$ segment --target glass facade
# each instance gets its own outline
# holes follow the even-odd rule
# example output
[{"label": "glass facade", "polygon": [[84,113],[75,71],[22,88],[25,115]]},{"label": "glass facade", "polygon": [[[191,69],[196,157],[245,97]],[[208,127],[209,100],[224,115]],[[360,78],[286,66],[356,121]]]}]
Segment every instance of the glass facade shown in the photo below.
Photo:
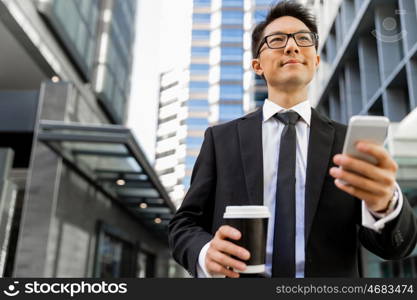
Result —
[{"label": "glass facade", "polygon": [[[322,20],[327,19],[332,21],[322,23],[319,30],[323,33],[330,33],[321,41],[321,65],[312,83],[312,101],[322,113],[341,123],[347,124],[353,115],[378,115],[387,117],[391,120],[390,132],[387,141],[387,149],[400,168],[395,179],[411,205],[417,213],[417,187],[415,178],[417,157],[416,145],[409,132],[415,128],[415,124],[404,121],[405,118],[413,119],[417,106],[417,95],[415,87],[417,82],[416,70],[417,44],[416,32],[417,24],[416,12],[417,8],[415,1],[394,0],[386,3],[382,1],[368,2],[348,0],[339,2],[314,0],[315,14]],[[417,247],[415,247],[410,256],[402,260],[386,261],[362,248],[364,277],[417,277],[416,261]],[[403,144],[403,136],[407,136],[409,143]],[[388,19],[394,24],[389,27],[385,26]],[[364,35],[365,31],[373,34]]]},{"label": "glass facade", "polygon": [[210,7],[211,3],[211,0],[194,0],[193,3],[194,6],[197,7]]},{"label": "glass facade", "polygon": [[136,263],[138,253],[135,245],[128,241],[131,239],[125,239],[110,231],[116,231],[105,225],[102,225],[98,234],[98,239],[97,252],[95,264],[95,276],[101,278],[136,277],[139,267]]},{"label": "glass facade", "polygon": [[188,85],[189,91],[189,99],[184,103],[188,113],[187,119],[182,122],[186,127],[187,134],[183,141],[186,149],[185,166],[185,173],[181,180],[180,185],[184,187],[185,191],[189,188],[190,178],[194,163],[197,157],[199,149],[203,140],[204,130],[209,126],[209,122],[208,118],[210,109],[209,100],[209,93],[211,86],[210,75],[211,69],[210,56],[212,49],[211,45],[212,31],[212,0],[193,0],[193,12],[191,52],[191,62],[189,66],[190,76],[190,80]]},{"label": "glass facade", "polygon": [[195,13],[197,14],[193,14],[193,22],[200,23],[210,23],[211,15],[212,14],[206,13]]},{"label": "glass facade", "polygon": [[236,85],[222,84],[220,87],[220,99],[223,100],[241,100],[243,96],[243,89],[241,85]]},{"label": "glass facade", "polygon": [[209,71],[209,64],[192,64],[191,63],[190,68],[191,75],[207,75]]},{"label": "glass facade", "polygon": [[221,80],[225,80],[240,81],[243,79],[243,68],[239,65],[222,65],[221,69],[220,78]]},{"label": "glass facade", "polygon": [[242,43],[243,41],[243,30],[241,29],[222,29],[221,32],[221,42],[224,43]]},{"label": "glass facade", "polygon": [[132,53],[133,49],[136,0],[117,0],[112,2],[111,10],[112,16],[107,32],[102,34],[107,34],[109,38],[107,53],[105,60],[102,65],[104,76],[103,90],[99,90],[99,98],[103,103],[108,112],[111,116],[114,122],[119,123],[125,119],[125,112],[127,100],[130,90],[130,74],[132,62]]},{"label": "glass facade", "polygon": [[237,115],[243,115],[243,108],[241,104],[234,105],[228,104],[220,104],[219,107],[219,114],[222,122],[231,120],[235,119]]},{"label": "glass facade", "polygon": [[49,17],[55,31],[57,31],[60,38],[70,52],[72,57],[84,78],[90,79],[93,71],[94,56],[97,44],[97,28],[100,9],[100,1],[96,0],[88,1],[77,0],[73,1],[59,0],[53,0],[51,4],[51,12]]},{"label": "glass facade", "polygon": [[126,101],[130,91],[130,75],[133,57],[132,52],[134,38],[135,22],[136,0],[75,0],[71,1],[63,0],[51,0],[45,2],[41,9],[42,13],[46,16],[52,29],[68,53],[81,77],[86,82],[91,82],[94,87],[98,98],[112,123],[121,123],[125,118]]},{"label": "glass facade", "polygon": [[226,10],[228,11],[223,11],[221,15],[222,19],[222,24],[225,25],[242,25],[243,23],[243,11],[231,10]]},{"label": "glass facade", "polygon": [[[221,0],[221,6],[220,45],[216,46],[220,48],[219,78],[217,83],[219,90],[218,98],[214,101],[217,107],[218,117],[216,123],[220,123],[234,119],[243,115],[243,76],[244,72],[243,67],[243,41],[244,31],[243,27],[244,21],[244,1],[226,0]],[[225,104],[222,101],[232,101],[233,105]]]},{"label": "glass facade", "polygon": [[207,100],[203,99],[202,100],[190,99],[187,104],[189,112],[190,111],[200,111],[207,112],[209,109],[209,105]]},{"label": "glass facade", "polygon": [[224,62],[242,62],[243,58],[243,49],[240,47],[222,47],[221,50],[221,61]]},{"label": "glass facade", "polygon": [[191,56],[194,57],[204,57],[208,58],[210,52],[210,48],[208,47],[203,47],[193,46],[191,50]]},{"label": "glass facade", "polygon": [[192,33],[192,39],[195,40],[208,40],[210,37],[210,31],[208,30],[193,30]]},{"label": "glass facade", "polygon": [[233,7],[242,8],[244,4],[244,1],[242,0],[223,0],[222,3],[222,7]]}]

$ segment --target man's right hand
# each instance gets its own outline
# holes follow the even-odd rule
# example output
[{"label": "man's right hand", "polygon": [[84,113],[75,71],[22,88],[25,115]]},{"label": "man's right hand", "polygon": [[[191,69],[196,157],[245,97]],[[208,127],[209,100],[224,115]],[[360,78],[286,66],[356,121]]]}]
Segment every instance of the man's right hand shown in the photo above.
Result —
[{"label": "man's right hand", "polygon": [[251,257],[249,251],[231,242],[226,240],[226,238],[237,240],[241,239],[241,234],[239,230],[227,225],[222,225],[216,232],[215,236],[211,241],[205,259],[205,266],[207,271],[212,275],[224,275],[228,277],[237,278],[241,275],[228,268],[229,267],[242,271],[246,269],[246,264],[229,256],[232,255],[242,260],[247,260]]}]

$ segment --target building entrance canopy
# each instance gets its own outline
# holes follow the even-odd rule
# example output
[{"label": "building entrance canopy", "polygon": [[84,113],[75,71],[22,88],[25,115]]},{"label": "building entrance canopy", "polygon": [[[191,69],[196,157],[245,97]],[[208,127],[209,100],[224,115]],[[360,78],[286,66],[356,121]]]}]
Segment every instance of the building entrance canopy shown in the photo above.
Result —
[{"label": "building entrance canopy", "polygon": [[130,129],[117,125],[83,125],[76,123],[42,120],[39,127],[38,139],[45,144],[64,160],[70,167],[107,196],[127,210],[142,223],[153,231],[166,236],[168,223],[174,212],[175,208],[154,170],[146,158]]}]

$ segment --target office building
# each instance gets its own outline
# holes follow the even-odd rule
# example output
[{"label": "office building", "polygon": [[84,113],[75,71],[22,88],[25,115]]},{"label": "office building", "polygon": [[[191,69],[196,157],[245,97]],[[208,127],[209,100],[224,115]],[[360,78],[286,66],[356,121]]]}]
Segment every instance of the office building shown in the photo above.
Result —
[{"label": "office building", "polygon": [[[312,86],[313,104],[319,110],[331,118],[346,125],[352,115],[363,115],[386,116],[392,121],[386,146],[400,167],[396,179],[417,214],[417,136],[416,132],[417,122],[417,33],[416,1],[392,0],[385,1],[369,0],[363,1],[345,0],[343,1],[308,1],[314,8],[320,20],[320,44],[321,66]],[[384,261],[362,248],[363,276],[368,277],[417,277],[417,247],[409,258],[396,261]]]},{"label": "office building", "polygon": [[124,126],[129,95],[137,3],[133,0],[0,0],[0,63],[2,67],[0,74],[0,130],[2,138],[0,142],[0,186],[1,196],[0,241],[2,249],[0,264],[3,277],[160,277],[177,276],[177,270],[170,259],[167,238],[167,224],[175,209],[171,200],[130,129]]},{"label": "office building", "polygon": [[[193,114],[193,108],[186,107],[186,101],[188,97],[187,89],[189,80],[188,70],[171,70],[161,74],[160,85],[160,98],[158,112],[158,119],[155,162],[155,169],[162,183],[165,187],[176,207],[179,207],[185,194],[185,188],[183,183],[183,179],[185,175],[186,157],[186,145],[187,137],[201,134],[192,130],[187,130],[186,120],[189,113]],[[207,116],[207,111],[205,117]]]}]

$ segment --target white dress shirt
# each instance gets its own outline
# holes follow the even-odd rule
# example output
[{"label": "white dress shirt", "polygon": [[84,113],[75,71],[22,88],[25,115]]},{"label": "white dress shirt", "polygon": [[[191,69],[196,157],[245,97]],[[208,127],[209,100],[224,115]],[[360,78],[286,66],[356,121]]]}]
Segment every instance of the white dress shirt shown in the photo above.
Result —
[{"label": "white dress shirt", "polygon": [[[274,103],[266,99],[263,106],[263,114],[262,135],[264,184],[263,188],[264,194],[264,205],[269,208],[271,215],[268,224],[266,255],[266,270],[265,275],[271,277],[274,228],[274,223],[276,195],[276,188],[280,140],[282,131],[285,125],[272,117],[277,113],[282,113],[289,110],[297,112],[301,117],[299,121],[295,124],[297,137],[296,156],[296,236],[295,241],[296,277],[300,278],[304,277],[305,257],[304,219],[306,170],[307,164],[307,155],[309,140],[311,113],[311,106],[308,100],[302,102],[294,106],[289,109],[285,109]],[[399,187],[397,183],[397,193],[398,197],[393,200],[397,202],[396,208],[391,212],[385,215],[372,212],[367,208],[364,201],[362,201],[362,225],[373,230],[380,232],[386,223],[398,216],[402,206],[402,195]],[[197,273],[198,277],[225,277],[223,276],[213,276],[208,273],[205,267],[205,258],[210,242],[208,242],[201,250],[199,255],[197,267]]]}]

